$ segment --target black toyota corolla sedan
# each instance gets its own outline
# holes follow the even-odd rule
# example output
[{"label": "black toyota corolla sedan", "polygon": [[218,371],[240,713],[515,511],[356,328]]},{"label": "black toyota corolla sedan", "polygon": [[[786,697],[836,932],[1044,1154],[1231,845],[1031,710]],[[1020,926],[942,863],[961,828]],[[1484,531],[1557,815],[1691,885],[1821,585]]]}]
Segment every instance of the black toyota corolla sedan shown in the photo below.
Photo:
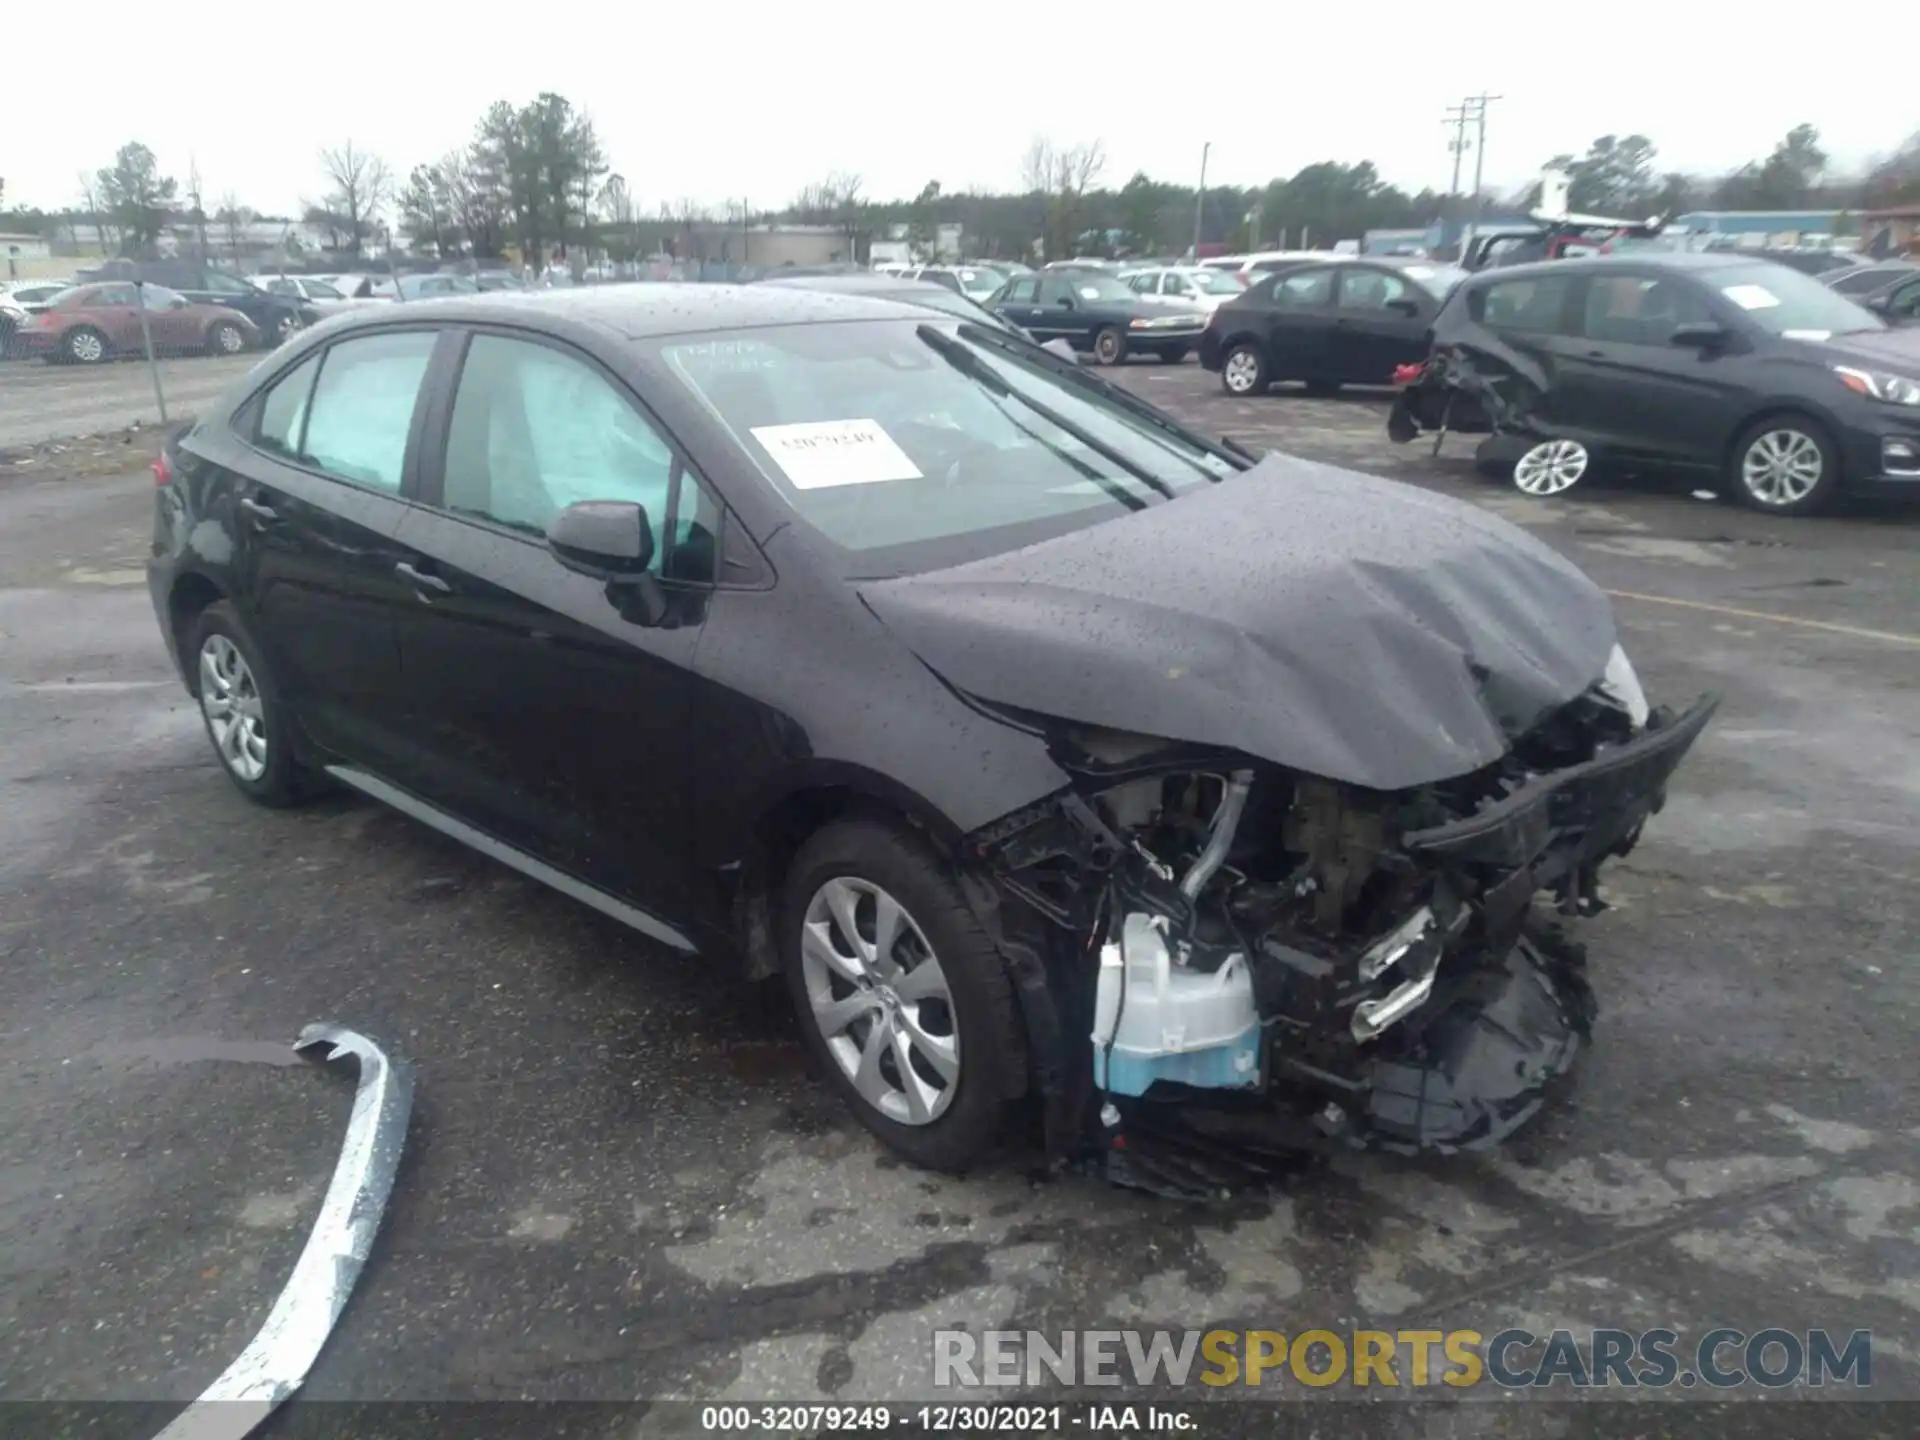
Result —
[{"label": "black toyota corolla sedan", "polygon": [[889,300],[768,286],[625,286],[435,301],[337,316],[271,357],[162,454],[150,579],[159,624],[227,775],[252,800],[286,806],[331,781],[366,793],[674,947],[785,975],[819,1068],[882,1139],[921,1164],[963,1168],[993,1140],[1009,1101],[1037,1097],[1052,1154],[1100,1157],[1116,1176],[1165,1189],[1217,1187],[1234,1158],[1271,1152],[1247,1127],[1411,1149],[1494,1142],[1524,1120],[1583,1047],[1593,1000],[1578,957],[1535,922],[1536,895],[1575,915],[1596,910],[1595,869],[1632,845],[1715,703],[1649,710],[1601,592],[1544,544],[1477,509],[1384,481],[1275,455],[1256,463],[1012,335]]}]

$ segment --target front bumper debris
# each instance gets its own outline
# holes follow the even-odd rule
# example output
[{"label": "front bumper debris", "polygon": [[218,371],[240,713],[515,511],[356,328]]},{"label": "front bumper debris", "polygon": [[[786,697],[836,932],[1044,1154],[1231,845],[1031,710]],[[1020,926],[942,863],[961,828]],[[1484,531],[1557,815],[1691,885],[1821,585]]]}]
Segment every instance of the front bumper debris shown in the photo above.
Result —
[{"label": "front bumper debris", "polygon": [[413,1085],[412,1067],[395,1061],[367,1037],[330,1023],[307,1025],[294,1044],[295,1050],[323,1063],[352,1056],[360,1068],[353,1106],[340,1157],[311,1235],[275,1305],[257,1334],[225,1371],[161,1433],[157,1440],[240,1440],[301,1386],[346,1304],[368,1256],[394,1182],[410,1115]]}]

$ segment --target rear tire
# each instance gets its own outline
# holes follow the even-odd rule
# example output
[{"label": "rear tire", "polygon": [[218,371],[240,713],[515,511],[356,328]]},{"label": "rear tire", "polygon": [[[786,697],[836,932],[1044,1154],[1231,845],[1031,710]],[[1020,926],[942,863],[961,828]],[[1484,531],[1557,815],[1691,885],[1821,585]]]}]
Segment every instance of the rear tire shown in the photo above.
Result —
[{"label": "rear tire", "polygon": [[[786,879],[778,943],[806,1046],[817,1066],[866,1127],[893,1150],[920,1166],[946,1171],[962,1171],[981,1159],[1000,1136],[1008,1104],[1027,1090],[1024,1032],[1008,975],[995,946],[968,905],[948,866],[920,837],[897,825],[864,818],[832,822],[803,844]],[[899,908],[898,941],[880,958],[874,944],[883,903]],[[953,1075],[934,1089],[930,1082],[943,1079],[928,1062],[942,1042],[951,1048]],[[930,962],[944,998],[909,982]],[[882,1025],[880,1037],[920,1037],[877,1046],[871,1074],[863,1062]],[[857,935],[846,935],[842,915],[851,915]],[[921,1115],[916,1119],[909,1090],[917,1090]]]},{"label": "rear tire", "polygon": [[1841,475],[1840,455],[1825,427],[1808,417],[1790,413],[1765,417],[1748,426],[1733,446],[1725,482],[1741,504],[1764,513],[1793,517],[1808,517],[1828,507],[1837,496]]},{"label": "rear tire", "polygon": [[1092,344],[1092,355],[1097,364],[1108,366],[1123,364],[1127,356],[1127,341],[1125,336],[1117,327],[1107,326],[1096,332]]},{"label": "rear tire", "polygon": [[292,719],[258,647],[231,604],[223,599],[206,607],[195,620],[186,654],[194,694],[221,769],[246,797],[268,808],[283,808],[300,802],[322,787],[318,777],[298,759],[292,737]]}]

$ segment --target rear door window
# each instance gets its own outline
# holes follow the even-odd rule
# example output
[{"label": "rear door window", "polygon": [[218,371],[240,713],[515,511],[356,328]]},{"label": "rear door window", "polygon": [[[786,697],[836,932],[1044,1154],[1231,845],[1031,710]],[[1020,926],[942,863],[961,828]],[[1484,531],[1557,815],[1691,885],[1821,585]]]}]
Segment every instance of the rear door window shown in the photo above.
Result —
[{"label": "rear door window", "polygon": [[314,379],[318,373],[320,358],[317,354],[302,363],[272,386],[260,404],[254,442],[262,449],[290,462],[298,461]]},{"label": "rear door window", "polygon": [[439,332],[403,331],[343,340],[327,349],[312,396],[300,453],[301,462],[342,480],[395,494],[400,490],[413,414]]},{"label": "rear door window", "polygon": [[1506,332],[1543,335],[1571,335],[1575,332],[1567,314],[1574,278],[1565,274],[1504,281],[1493,284],[1478,293],[1479,320],[1486,328]]},{"label": "rear door window", "polygon": [[1007,288],[1004,299],[1011,303],[1034,303],[1038,287],[1038,281],[1031,278],[1015,280]]},{"label": "rear door window", "polygon": [[1678,281],[1668,278],[1630,274],[1594,276],[1589,282],[1584,310],[1584,337],[1607,343],[1662,346],[1668,344],[1674,330],[1682,325],[1711,322],[1712,315],[1705,301]]},{"label": "rear door window", "polygon": [[1335,277],[1332,268],[1314,267],[1283,273],[1275,283],[1272,292],[1275,301],[1285,308],[1308,308],[1328,306],[1332,303]]}]

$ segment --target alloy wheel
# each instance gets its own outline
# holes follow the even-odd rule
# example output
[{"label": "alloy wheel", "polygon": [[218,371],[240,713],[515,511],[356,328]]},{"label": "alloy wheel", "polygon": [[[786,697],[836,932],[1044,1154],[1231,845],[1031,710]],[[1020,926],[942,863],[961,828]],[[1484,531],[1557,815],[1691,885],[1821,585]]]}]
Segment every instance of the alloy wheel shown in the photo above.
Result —
[{"label": "alloy wheel", "polygon": [[1223,375],[1228,388],[1233,392],[1243,394],[1249,392],[1258,381],[1259,359],[1249,350],[1237,350],[1226,359]]},{"label": "alloy wheel", "polygon": [[826,880],[809,901],[802,924],[801,963],[808,1003],[826,1048],[863,1101],[888,1119],[903,1125],[927,1125],[940,1118],[955,1097],[960,1073],[959,1038],[948,981],[924,932],[905,907],[879,886],[850,875]]},{"label": "alloy wheel", "polygon": [[281,318],[276,330],[277,339],[279,343],[284,343],[305,326],[299,316],[295,314],[287,314]]},{"label": "alloy wheel", "polygon": [[245,336],[233,325],[222,325],[218,328],[217,343],[222,352],[228,354],[238,354],[245,346]]},{"label": "alloy wheel", "polygon": [[1586,447],[1575,441],[1557,439],[1542,442],[1529,449],[1516,463],[1513,476],[1514,483],[1522,492],[1538,497],[1552,496],[1572,488],[1587,473],[1590,457]]},{"label": "alloy wheel", "polygon": [[216,749],[223,763],[243,782],[257,782],[266,771],[268,751],[263,702],[256,680],[240,650],[223,634],[208,635],[199,655],[200,704]]},{"label": "alloy wheel", "polygon": [[1122,349],[1122,342],[1119,336],[1111,331],[1103,331],[1096,339],[1094,348],[1096,357],[1103,365],[1111,365],[1118,362]]},{"label": "alloy wheel", "polygon": [[68,352],[74,359],[83,363],[93,363],[103,359],[105,352],[104,340],[97,334],[91,331],[78,331],[70,335],[67,344]]},{"label": "alloy wheel", "polygon": [[1805,500],[1821,482],[1827,462],[1818,442],[1809,434],[1788,427],[1765,431],[1751,442],[1741,462],[1741,481],[1752,498],[1763,507],[1784,508]]}]

